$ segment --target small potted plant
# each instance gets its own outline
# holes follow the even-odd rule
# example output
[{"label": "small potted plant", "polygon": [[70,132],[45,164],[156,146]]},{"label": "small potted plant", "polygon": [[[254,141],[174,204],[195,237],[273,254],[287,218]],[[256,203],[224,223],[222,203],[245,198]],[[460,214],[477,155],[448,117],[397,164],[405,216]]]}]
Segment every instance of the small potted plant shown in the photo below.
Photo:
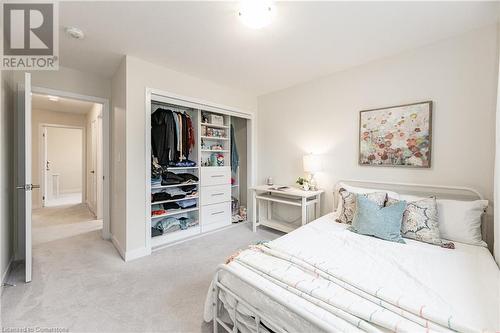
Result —
[{"label": "small potted plant", "polygon": [[304,190],[308,191],[310,187],[309,181],[305,178],[301,177],[298,177],[296,181],[296,183],[300,185]]}]

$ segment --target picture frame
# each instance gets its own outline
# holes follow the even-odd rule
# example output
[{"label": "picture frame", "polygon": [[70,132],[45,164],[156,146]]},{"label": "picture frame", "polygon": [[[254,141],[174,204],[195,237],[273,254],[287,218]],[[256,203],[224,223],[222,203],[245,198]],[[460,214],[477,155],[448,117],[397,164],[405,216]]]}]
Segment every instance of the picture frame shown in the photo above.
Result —
[{"label": "picture frame", "polygon": [[432,156],[432,124],[433,104],[432,100],[414,103],[398,105],[360,111],[359,117],[358,148],[358,165],[363,166],[371,166],[417,168],[430,168]]}]

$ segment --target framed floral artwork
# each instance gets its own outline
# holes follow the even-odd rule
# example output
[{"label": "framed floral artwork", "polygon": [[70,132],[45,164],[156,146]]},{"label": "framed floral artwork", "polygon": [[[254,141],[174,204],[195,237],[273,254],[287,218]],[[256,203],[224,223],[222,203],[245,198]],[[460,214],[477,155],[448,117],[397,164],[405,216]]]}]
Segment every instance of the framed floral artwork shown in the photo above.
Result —
[{"label": "framed floral artwork", "polygon": [[359,152],[359,164],[370,166],[385,166],[427,168],[431,167],[432,113],[432,101],[426,101],[417,103],[360,111]]}]

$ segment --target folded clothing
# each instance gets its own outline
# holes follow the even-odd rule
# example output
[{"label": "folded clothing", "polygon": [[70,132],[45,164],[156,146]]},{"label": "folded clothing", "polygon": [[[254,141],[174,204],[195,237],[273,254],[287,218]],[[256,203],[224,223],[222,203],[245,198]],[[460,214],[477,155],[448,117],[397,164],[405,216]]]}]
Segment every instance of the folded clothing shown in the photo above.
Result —
[{"label": "folded clothing", "polygon": [[196,199],[190,199],[188,200],[180,201],[177,203],[181,208],[185,209],[195,207],[197,203]]},{"label": "folded clothing", "polygon": [[183,186],[179,188],[186,194],[195,194],[193,193],[197,192],[197,186],[195,185],[186,185],[188,186]]},{"label": "folded clothing", "polygon": [[177,229],[185,230],[190,227],[195,225],[199,222],[186,217],[177,218],[171,217],[167,217],[157,222],[155,226],[154,225],[154,229],[158,230],[162,233],[164,233],[168,231],[179,230]]},{"label": "folded clothing", "polygon": [[175,173],[167,171],[164,171],[162,175],[162,185],[174,185],[182,183],[184,180],[185,179],[181,177]]},{"label": "folded clothing", "polygon": [[169,164],[170,167],[191,167],[196,166],[196,163],[193,161],[187,159],[185,160],[184,160],[176,162],[170,161]]},{"label": "folded clothing", "polygon": [[151,215],[152,213],[152,216],[162,215],[166,213],[166,210],[162,209],[155,209],[157,210],[152,210]]},{"label": "folded clothing", "polygon": [[168,202],[170,203],[165,203],[162,205],[165,210],[172,210],[179,209],[181,208],[178,203],[174,202]]},{"label": "folded clothing", "polygon": [[190,173],[180,173],[176,175],[180,177],[183,179],[183,182],[193,181],[194,182],[198,182],[199,178],[197,176]]}]

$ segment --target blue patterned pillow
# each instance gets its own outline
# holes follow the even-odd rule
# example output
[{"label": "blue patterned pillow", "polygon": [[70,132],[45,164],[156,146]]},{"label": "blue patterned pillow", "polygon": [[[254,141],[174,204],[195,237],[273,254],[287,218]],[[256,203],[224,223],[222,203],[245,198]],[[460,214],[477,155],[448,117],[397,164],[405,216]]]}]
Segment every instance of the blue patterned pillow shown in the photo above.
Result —
[{"label": "blue patterned pillow", "polygon": [[401,226],[404,212],[406,208],[406,201],[400,201],[387,207],[381,207],[364,196],[358,195],[356,197],[357,207],[350,230],[359,234],[372,236],[394,242],[405,243],[401,235]]}]

